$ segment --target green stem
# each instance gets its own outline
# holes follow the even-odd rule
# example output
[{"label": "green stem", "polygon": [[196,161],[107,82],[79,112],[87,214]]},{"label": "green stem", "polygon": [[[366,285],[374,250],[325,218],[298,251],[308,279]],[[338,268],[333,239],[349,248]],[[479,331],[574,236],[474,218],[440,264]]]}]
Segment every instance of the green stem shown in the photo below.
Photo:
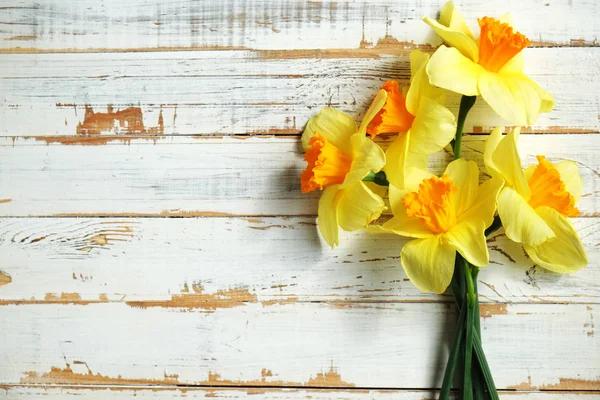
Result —
[{"label": "green stem", "polygon": [[375,173],[371,171],[364,179],[363,177],[363,181],[368,182],[372,182],[378,185],[383,186],[389,186],[389,182],[386,175],[384,171],[380,171],[376,173]]},{"label": "green stem", "polygon": [[475,310],[476,298],[472,273],[465,259],[464,263],[466,264],[465,273],[467,288],[467,317],[466,326],[465,349],[464,370],[463,393],[463,400],[472,400],[473,396],[472,375],[473,343],[474,339],[475,317]]},{"label": "green stem", "polygon": [[464,354],[464,329],[467,311],[465,296],[466,292],[465,287],[465,260],[458,252],[456,255],[454,272],[451,283],[451,287],[454,297],[458,315],[454,340],[451,346],[439,399],[444,400],[448,399],[451,388],[457,368],[458,364],[464,365],[462,358]]},{"label": "green stem", "polygon": [[[486,400],[485,389],[485,383],[481,369],[481,367],[476,357],[475,358],[475,364],[473,370],[473,387],[476,400]],[[475,332],[481,340],[480,313],[479,301],[478,294],[478,289],[477,278],[480,270],[476,266],[472,266],[472,274],[474,283],[474,287],[476,298],[474,316],[474,326]]]},{"label": "green stem", "polygon": [[475,322],[475,328],[478,333],[481,334],[480,326],[479,309],[478,289],[477,280],[479,272],[480,271],[478,267],[474,266],[472,266],[472,279],[474,287],[474,291],[475,303],[474,305],[476,309],[476,315],[477,317],[474,322]]},{"label": "green stem", "polygon": [[476,300],[475,287],[473,280],[473,277],[468,263],[465,259],[464,261],[465,265],[465,272],[467,287],[467,302],[470,307],[474,308]]},{"label": "green stem", "polygon": [[[478,364],[480,368],[491,400],[499,400],[499,396],[498,396],[494,381],[485,356],[481,342],[481,337],[479,333],[475,331],[473,336],[473,345],[476,358]],[[455,293],[455,304],[460,313],[464,307],[459,304],[460,297],[456,296],[459,293]]]},{"label": "green stem", "polygon": [[474,348],[475,354],[481,368],[481,371],[485,381],[491,400],[499,400],[499,398],[491,372],[485,356],[481,342],[480,336],[475,331],[474,340]]},{"label": "green stem", "polygon": [[[474,350],[477,362],[481,370],[481,372],[491,400],[499,400],[499,396],[498,396],[494,381],[485,356],[481,342],[481,337],[479,333],[475,330],[473,341]],[[455,291],[455,304],[459,312],[464,308],[464,304],[459,303],[459,301],[462,301],[457,291]]]},{"label": "green stem", "polygon": [[460,266],[462,256],[458,252],[455,261],[455,267],[451,283],[451,289],[453,293],[455,300],[455,304],[459,313],[460,309],[464,301],[464,290],[463,292],[464,285],[460,285],[462,281],[464,284],[464,278],[462,275],[462,270]]},{"label": "green stem", "polygon": [[456,326],[456,330],[454,339],[448,359],[440,393],[440,400],[448,400],[457,364],[458,357],[463,334],[463,326],[465,322],[467,307],[463,307],[460,311]]},{"label": "green stem", "polygon": [[[457,256],[455,264],[455,268],[457,268],[459,272],[458,277],[459,282],[460,304],[459,311],[463,309],[468,313],[467,302],[466,280],[465,276],[466,272],[466,263],[464,258],[457,252]],[[465,371],[464,367],[465,344],[464,339],[460,346],[461,361],[462,369],[462,381],[464,381],[464,377]],[[465,317],[465,322],[458,328],[463,329],[465,328],[466,319]],[[462,387],[463,391],[464,393],[464,387]]]},{"label": "green stem", "polygon": [[462,305],[466,304],[466,283],[465,274],[466,264],[464,258],[457,252],[456,266],[454,267],[459,269],[459,275],[458,273],[459,283],[460,303],[462,307]]},{"label": "green stem", "polygon": [[468,303],[466,307],[462,307],[467,309],[466,331],[465,344],[464,376],[463,387],[463,400],[471,400],[473,397],[472,374],[473,345],[474,331],[474,306]]},{"label": "green stem", "polygon": [[462,137],[464,126],[467,114],[474,104],[476,100],[476,96],[462,96],[458,115],[456,132],[454,141],[453,142],[454,159],[457,159],[461,157],[461,153]]},{"label": "green stem", "polygon": [[473,384],[474,398],[477,400],[486,400],[486,397],[484,385],[485,383],[478,363],[476,363],[477,359],[474,356],[474,363],[472,381],[473,379]]}]

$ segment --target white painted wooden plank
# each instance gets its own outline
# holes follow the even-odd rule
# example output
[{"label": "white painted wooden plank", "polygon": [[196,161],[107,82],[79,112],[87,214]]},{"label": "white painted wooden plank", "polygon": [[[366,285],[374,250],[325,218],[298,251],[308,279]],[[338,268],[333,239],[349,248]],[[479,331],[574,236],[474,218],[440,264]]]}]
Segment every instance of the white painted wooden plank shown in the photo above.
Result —
[{"label": "white painted wooden plank", "polygon": [[[3,2],[0,17],[3,26],[0,35],[0,47],[4,49],[46,49],[63,50],[158,48],[239,47],[262,49],[351,48],[387,43],[394,37],[396,41],[437,44],[437,39],[420,19],[424,15],[435,17],[444,3],[436,0],[399,2],[391,0],[377,1],[365,0],[349,2],[325,1],[306,2],[301,0],[270,1],[175,1],[155,0],[131,3],[126,3],[116,0],[104,0],[92,2],[69,0],[37,2],[12,0]],[[594,0],[573,2],[560,0],[543,3],[514,0],[493,3],[473,0],[456,1],[474,31],[478,32],[476,18],[486,15],[498,17],[510,12],[515,16],[518,29],[540,45],[566,44],[575,45],[595,45],[600,32],[596,22],[600,9]]]},{"label": "white painted wooden plank", "polygon": [[[0,307],[0,383],[79,384],[170,384],[376,387],[405,388],[426,388],[439,387],[446,358],[445,348],[451,337],[453,314],[449,305],[420,303],[339,305],[320,303],[300,303],[266,306],[259,304],[246,304],[213,312],[185,312],[157,307],[141,308],[121,303],[81,305],[8,305]],[[600,319],[599,307],[592,305],[521,304],[494,308],[489,317],[482,320],[482,337],[498,388],[538,388],[560,390],[598,390],[600,386],[600,336],[590,330],[590,326]]]},{"label": "white painted wooden plank", "polygon": [[[315,53],[278,53],[238,51],[196,51],[192,52],[69,54],[15,54],[0,56],[0,75],[3,89],[0,94],[0,134],[13,136],[24,135],[74,135],[88,132],[94,118],[108,125],[97,132],[120,134],[132,133],[225,135],[230,134],[295,134],[302,131],[304,124],[321,107],[332,105],[360,119],[382,83],[391,78],[407,83],[409,77],[408,51],[398,56],[386,55],[376,58],[376,53],[344,53],[331,55]],[[532,130],[542,132],[600,132],[599,103],[600,82],[597,75],[600,67],[600,48],[541,48],[527,50],[527,73],[556,97],[556,108],[552,113],[542,114]],[[482,101],[478,101],[466,122],[467,131],[489,130],[490,126],[506,124]],[[127,126],[114,115],[97,116],[106,112],[111,104],[114,113],[128,109],[132,114]],[[455,113],[458,108],[459,96],[449,95],[448,105]],[[86,109],[94,111],[94,117],[86,114]]]},{"label": "white painted wooden plank", "polygon": [[[13,281],[0,289],[0,304],[117,302],[150,301],[156,305],[165,304],[203,310],[231,307],[242,302],[267,304],[304,301],[363,302],[452,301],[451,297],[422,293],[409,282],[399,263],[400,248],[406,242],[395,235],[368,235],[363,232],[342,235],[341,245],[332,251],[320,240],[314,218],[286,218],[11,218],[0,219],[0,269],[11,276]],[[525,256],[520,246],[511,242],[502,234],[490,238],[491,265],[479,274],[481,302],[539,302],[600,303],[600,218],[582,218],[573,220],[589,254],[590,266],[571,275],[558,275],[533,266],[533,262]]]},{"label": "white painted wooden plank", "polygon": [[[48,400],[55,400],[75,398],[80,399],[98,399],[103,400],[108,397],[112,399],[179,399],[183,397],[194,399],[254,399],[258,398],[273,400],[296,399],[331,400],[376,399],[433,400],[438,398],[438,391],[399,390],[325,389],[271,388],[207,388],[187,387],[183,388],[161,387],[144,388],[140,387],[114,386],[60,387],[10,386],[0,387],[0,398],[23,399],[29,399],[35,396],[42,396]],[[508,391],[500,393],[501,398],[508,398],[516,400],[597,400],[600,396],[599,392],[521,392]],[[459,396],[452,396],[452,400],[458,400]]]},{"label": "white painted wooden plank", "polygon": [[[264,215],[316,215],[318,193],[302,194],[299,187],[299,176],[305,165],[299,140],[295,138],[211,139],[176,137],[166,137],[153,140],[135,139],[111,142],[105,146],[93,146],[53,144],[47,145],[48,140],[0,138],[0,216],[97,215],[157,216]],[[600,188],[597,135],[582,134],[557,136],[533,135],[521,135],[519,147],[524,165],[537,163],[534,155],[543,153],[551,160],[572,159],[579,163],[584,182],[584,195],[578,204],[583,216],[595,216],[600,210],[599,198],[595,194]],[[477,135],[464,138],[465,157],[481,162],[486,136]],[[430,166],[434,172],[442,172],[450,157],[439,152],[430,158]]]}]

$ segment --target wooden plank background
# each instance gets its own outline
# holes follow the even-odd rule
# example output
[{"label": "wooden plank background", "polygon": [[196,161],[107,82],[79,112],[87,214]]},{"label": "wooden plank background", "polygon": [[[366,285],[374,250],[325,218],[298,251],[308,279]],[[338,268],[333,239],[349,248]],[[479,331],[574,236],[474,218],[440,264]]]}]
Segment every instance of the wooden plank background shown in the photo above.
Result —
[{"label": "wooden plank background", "polygon": [[[316,232],[315,216],[318,194],[301,195],[298,180],[304,164],[298,138],[307,119],[328,104],[360,118],[383,80],[409,81],[408,53],[416,47],[432,52],[440,42],[419,18],[437,15],[442,1],[181,1],[147,0],[142,2],[54,0],[40,2],[7,0],[0,7],[0,268],[12,281],[0,286],[0,398],[137,398],[408,399],[436,398],[453,329],[451,297],[421,293],[409,283],[398,262],[402,239],[348,232],[336,250],[329,250]],[[600,149],[599,2],[565,0],[488,2],[469,0],[456,2],[474,29],[478,15],[498,16],[511,11],[520,30],[534,42],[526,52],[526,72],[556,97],[556,111],[543,115],[520,139],[522,161],[529,166],[541,152],[553,161],[572,158],[579,164],[584,183],[580,217],[573,221],[589,253],[590,267],[569,276],[559,276],[540,269],[500,232],[489,240],[491,263],[480,275],[483,341],[502,397],[524,400],[587,400],[600,398],[600,201]],[[480,100],[466,122],[465,155],[480,163],[486,135],[494,125],[504,123]],[[430,167],[439,173],[450,157],[444,151],[430,158]],[[459,97],[449,97],[450,106],[456,111]]]}]

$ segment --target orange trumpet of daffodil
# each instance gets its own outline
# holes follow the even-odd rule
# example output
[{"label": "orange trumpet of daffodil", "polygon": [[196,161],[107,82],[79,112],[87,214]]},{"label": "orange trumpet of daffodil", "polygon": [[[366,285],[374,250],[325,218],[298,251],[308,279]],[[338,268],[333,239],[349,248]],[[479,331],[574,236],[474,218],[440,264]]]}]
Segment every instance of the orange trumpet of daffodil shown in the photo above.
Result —
[{"label": "orange trumpet of daffodil", "polygon": [[370,174],[378,172],[384,167],[386,160],[384,152],[379,146],[366,136],[366,125],[383,106],[384,100],[380,94],[368,110],[361,126],[358,128],[353,118],[343,112],[330,108],[323,108],[317,116],[310,119],[302,136],[302,145],[306,151],[305,158],[308,164],[301,176],[301,190],[305,193],[318,189],[323,190],[318,207],[318,227],[325,241],[333,248],[339,244],[339,227],[347,231],[353,231],[361,229],[380,216],[386,208],[383,199],[370,188],[370,184],[362,181]]},{"label": "orange trumpet of daffodil", "polygon": [[534,262],[546,269],[559,273],[572,273],[587,265],[588,261],[586,252],[574,228],[567,217],[578,217],[579,212],[575,205],[581,196],[583,184],[577,165],[572,161],[563,161],[553,164],[541,156],[537,156],[538,164],[523,170],[517,150],[517,143],[520,131],[517,127],[503,138],[500,128],[495,128],[487,142],[484,156],[487,169],[492,176],[503,181],[504,185],[498,197],[498,212],[508,238],[523,245],[526,252]]},{"label": "orange trumpet of daffodil", "polygon": [[438,22],[424,16],[423,20],[451,47],[443,45],[436,50],[427,66],[427,73],[432,84],[467,96],[481,95],[486,102],[503,118],[515,125],[533,125],[540,113],[551,111],[554,106],[554,98],[523,73],[524,61],[522,52],[530,43],[528,38],[513,29],[511,16],[507,14],[499,19],[485,17],[478,19],[480,30],[479,38],[475,39],[462,16],[452,2],[447,2],[443,8]]}]

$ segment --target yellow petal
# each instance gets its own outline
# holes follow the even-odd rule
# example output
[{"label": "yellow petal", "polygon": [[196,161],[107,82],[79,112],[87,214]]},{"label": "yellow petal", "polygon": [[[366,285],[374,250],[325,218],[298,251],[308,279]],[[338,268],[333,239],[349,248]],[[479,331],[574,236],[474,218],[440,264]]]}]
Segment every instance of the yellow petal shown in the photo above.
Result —
[{"label": "yellow petal", "polygon": [[385,154],[381,147],[370,139],[366,137],[364,132],[358,132],[350,138],[353,160],[349,171],[344,181],[340,186],[342,190],[360,181],[368,175],[370,171],[376,172],[380,171],[384,166],[386,162]]},{"label": "yellow petal", "polygon": [[445,172],[450,178],[458,190],[452,195],[453,205],[457,216],[458,216],[468,209],[474,201],[478,192],[479,170],[477,164],[473,161],[468,161],[463,158],[451,162],[447,167]]},{"label": "yellow petal", "polygon": [[329,107],[323,109],[314,117],[309,120],[303,133],[301,140],[304,151],[309,148],[309,141],[315,133],[318,133],[331,143],[344,152],[349,154],[351,150],[350,143],[350,137],[357,132],[357,125],[353,118],[342,112]]},{"label": "yellow petal", "polygon": [[423,238],[430,237],[434,235],[421,221],[415,218],[409,218],[406,213],[406,209],[401,201],[408,192],[407,190],[400,189],[390,184],[389,193],[390,203],[394,217],[385,223],[382,228],[388,231],[392,231],[397,234],[403,236],[417,238]]},{"label": "yellow petal", "polygon": [[540,112],[551,112],[555,106],[555,102],[554,98],[551,94],[544,90],[538,85],[534,82],[532,81],[530,82],[534,84],[534,87],[538,92],[542,101],[541,107],[540,108]]},{"label": "yellow petal", "polygon": [[420,107],[415,119],[409,132],[410,139],[409,144],[409,151],[414,153],[425,154],[431,154],[440,150],[448,144],[453,139],[456,129],[456,124],[454,114],[441,104],[426,97],[422,97]]},{"label": "yellow petal", "polygon": [[371,224],[366,227],[366,232],[370,234],[394,234],[394,232],[393,232],[381,225],[380,225]]},{"label": "yellow petal", "polygon": [[382,198],[373,193],[363,182],[359,182],[343,190],[342,194],[339,199],[337,206],[338,223],[341,228],[347,231],[353,231],[361,229],[365,227],[374,220],[377,219],[386,208]]},{"label": "yellow petal", "polygon": [[406,110],[415,117],[420,112],[421,98],[426,97],[441,104],[445,103],[445,96],[444,91],[430,84],[426,71],[426,66],[430,56],[420,50],[413,50],[410,54],[411,76],[411,81],[410,86],[405,96],[406,100]]},{"label": "yellow petal", "polygon": [[485,229],[486,228],[491,225],[496,209],[498,195],[503,185],[503,181],[497,178],[493,178],[486,181],[477,188],[477,192],[471,204],[462,212],[457,214],[457,219],[460,223],[466,221],[483,221]]},{"label": "yellow petal", "polygon": [[530,190],[522,169],[520,157],[518,153],[517,143],[520,132],[520,128],[516,128],[507,134],[503,139],[499,141],[491,156],[494,167],[506,182],[506,184],[514,187],[519,194],[527,200],[529,200],[530,194]]},{"label": "yellow petal", "polygon": [[583,183],[581,175],[580,176],[578,165],[574,161],[566,160],[554,164],[554,166],[558,171],[560,175],[561,181],[565,184],[565,188],[574,198],[577,203],[580,199],[582,194],[583,188]]},{"label": "yellow petal", "polygon": [[401,252],[401,263],[408,277],[414,285],[424,292],[430,292],[443,293],[450,283],[453,275],[456,252],[454,248],[448,243],[442,240],[443,235],[437,235],[422,239],[416,239],[411,241],[404,245]]},{"label": "yellow petal", "polygon": [[498,197],[498,213],[508,238],[516,242],[533,246],[536,246],[555,236],[552,230],[548,225],[527,202],[524,198],[520,195],[511,187],[504,187],[501,191]]},{"label": "yellow petal", "polygon": [[535,164],[528,166],[524,171],[524,176],[527,181],[530,179],[536,169],[538,165],[536,164]]},{"label": "yellow petal", "polygon": [[418,49],[415,49],[409,54],[411,73],[411,81],[420,69],[425,67],[430,57],[430,55]]},{"label": "yellow petal", "polygon": [[472,220],[459,223],[446,233],[449,242],[464,258],[472,264],[478,267],[484,267],[488,265],[489,261],[489,256],[485,234],[485,223],[481,220]]},{"label": "yellow petal", "polygon": [[442,8],[440,15],[439,22],[442,25],[448,27],[453,30],[464,33],[464,34],[473,39],[475,38],[472,33],[468,27],[466,22],[464,18],[460,12],[455,6],[452,1],[448,1]]},{"label": "yellow petal", "polygon": [[523,71],[524,65],[524,53],[521,51],[511,59],[503,66],[499,72],[501,74],[515,73],[519,73]]},{"label": "yellow petal", "polygon": [[388,189],[388,187],[382,186],[379,185],[372,182],[363,182],[367,187],[368,189],[378,196],[382,198],[387,197]]},{"label": "yellow petal", "polygon": [[339,243],[338,215],[337,208],[338,202],[344,191],[339,190],[339,185],[334,185],[325,188],[322,192],[319,202],[318,209],[318,227],[324,240],[328,243],[331,248],[335,248]]},{"label": "yellow petal", "polygon": [[588,258],[586,252],[576,231],[568,219],[552,208],[546,207],[540,207],[537,212],[551,228],[556,236],[537,246],[532,246],[524,245],[524,249],[534,262],[544,268],[557,273],[566,274],[574,272],[584,267],[588,264]]},{"label": "yellow petal", "polygon": [[408,167],[410,167],[422,169],[427,169],[428,163],[428,159],[427,154],[413,153],[409,151],[407,154],[407,163]]},{"label": "yellow petal", "polygon": [[501,23],[505,23],[509,25],[510,27],[514,28],[514,21],[512,16],[509,12],[498,19]]},{"label": "yellow petal", "polygon": [[[385,167],[387,178],[391,185],[404,189],[409,189],[416,191],[421,181],[427,177],[433,176],[425,171],[427,167],[427,155],[413,153],[408,151],[411,139],[410,133],[405,134],[399,134],[394,141],[388,148],[386,152],[386,157],[387,163]],[[406,183],[407,175],[410,183]]]},{"label": "yellow petal", "polygon": [[535,123],[540,112],[549,112],[554,106],[554,101],[551,95],[543,90],[534,82],[523,73],[496,73],[485,71],[480,76],[478,87],[481,94],[484,99],[498,115],[515,125],[531,125]]},{"label": "yellow petal", "polygon": [[484,71],[482,67],[460,53],[457,49],[448,47],[441,45],[432,56],[426,68],[431,84],[463,95],[474,96],[479,94],[478,80],[480,76]]},{"label": "yellow petal", "polygon": [[484,156],[484,162],[487,171],[490,176],[495,177],[500,179],[504,179],[498,169],[495,165],[493,161],[493,155],[498,145],[502,139],[502,127],[495,127],[489,136],[487,140],[485,145]]},{"label": "yellow petal", "polygon": [[385,104],[387,97],[387,93],[385,90],[381,89],[377,94],[370,106],[366,112],[358,131],[364,134],[368,125],[382,108]]},{"label": "yellow petal", "polygon": [[416,219],[398,215],[385,222],[381,228],[385,230],[401,236],[413,238],[427,238],[433,236],[435,234],[420,221]]},{"label": "yellow petal", "polygon": [[463,55],[472,61],[476,62],[478,61],[479,53],[478,47],[476,41],[471,37],[463,32],[445,26],[429,18],[425,17],[422,20],[429,25],[447,44],[456,49]]},{"label": "yellow petal", "polygon": [[393,214],[396,215],[404,209],[402,204],[402,200],[408,192],[407,190],[392,184],[388,188],[388,193],[390,205]]},{"label": "yellow petal", "polygon": [[422,168],[413,167],[409,165],[406,170],[404,176],[404,189],[410,192],[415,192],[419,190],[419,187],[423,180],[432,178],[434,175],[428,171]]},{"label": "yellow petal", "polygon": [[384,169],[388,180],[390,184],[400,188],[404,188],[404,176],[405,164],[407,156],[409,136],[401,133],[397,135],[396,139],[391,144],[386,151],[386,157],[387,163]]}]

